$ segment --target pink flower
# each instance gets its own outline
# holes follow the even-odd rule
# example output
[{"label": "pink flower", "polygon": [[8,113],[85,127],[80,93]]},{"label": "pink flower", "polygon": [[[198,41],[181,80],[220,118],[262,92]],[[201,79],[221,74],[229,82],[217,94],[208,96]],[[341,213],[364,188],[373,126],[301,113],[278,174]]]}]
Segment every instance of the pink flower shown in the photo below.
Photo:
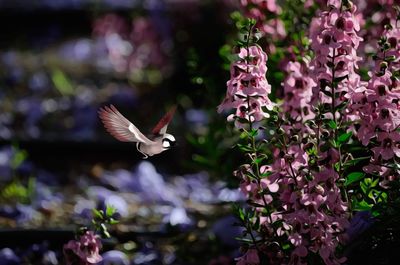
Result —
[{"label": "pink flower", "polygon": [[102,258],[99,253],[102,246],[101,242],[97,235],[95,235],[93,231],[88,231],[83,235],[81,236],[79,240],[70,240],[64,247],[64,253],[68,265],[87,265],[96,264],[102,260]]},{"label": "pink flower", "polygon": [[312,90],[316,85],[314,81],[308,74],[308,65],[303,63],[303,65],[298,62],[289,62],[286,69],[288,75],[283,84],[284,86],[284,96],[285,96],[282,107],[285,114],[294,120],[301,122],[314,118],[315,114],[313,113],[311,108]]},{"label": "pink flower", "polygon": [[[315,53],[315,57],[311,64],[312,69],[311,73],[317,85],[314,89],[314,93],[312,103],[316,104],[318,102],[332,104],[332,97],[327,93],[332,93],[332,80],[338,78],[344,77],[336,86],[333,93],[339,93],[340,96],[335,98],[334,106],[339,106],[347,97],[354,101],[353,96],[358,99],[360,88],[364,85],[355,71],[361,58],[357,56],[356,51],[362,39],[356,34],[360,29],[359,21],[355,15],[356,8],[353,4],[351,7],[341,7],[341,1],[337,0],[332,0],[327,4],[333,7],[330,11],[321,12],[320,16],[313,20],[310,29],[311,47]],[[357,113],[349,109],[345,118],[349,120],[353,120],[357,118]]]},{"label": "pink flower", "polygon": [[235,126],[239,128],[243,127],[243,120],[253,123],[268,117],[268,115],[262,108],[272,109],[273,104],[268,97],[271,91],[271,87],[267,81],[265,76],[267,69],[266,64],[267,56],[258,45],[254,45],[247,48],[242,48],[238,54],[239,60],[235,62],[231,65],[231,78],[227,83],[227,89],[226,96],[222,103],[218,107],[218,112],[220,112],[231,109],[236,109],[235,114],[228,117],[228,121],[235,120]]},{"label": "pink flower", "polygon": [[369,73],[370,77],[367,88],[359,99],[358,104],[354,105],[360,116],[360,126],[357,132],[357,136],[361,140],[363,145],[368,146],[373,153],[373,159],[372,157],[369,164],[362,169],[369,174],[377,174],[381,177],[380,186],[386,187],[389,182],[388,178],[395,173],[386,163],[391,163],[395,158],[400,157],[400,136],[398,129],[400,126],[400,106],[399,101],[400,95],[399,84],[395,77],[393,79],[393,73],[398,70],[398,66],[400,51],[399,41],[400,39],[400,29],[395,27],[384,31],[382,40],[385,40],[387,46],[384,52],[380,49],[376,57],[381,58],[393,55],[394,61],[384,62],[380,59],[375,62],[374,70]]},{"label": "pink flower", "polygon": [[379,132],[378,135],[377,139],[381,144],[380,146],[372,148],[372,150],[374,154],[374,158],[376,159],[380,156],[385,160],[389,160],[395,156],[400,157],[400,151],[399,147],[400,135],[398,132],[393,132],[389,133],[385,132]]}]

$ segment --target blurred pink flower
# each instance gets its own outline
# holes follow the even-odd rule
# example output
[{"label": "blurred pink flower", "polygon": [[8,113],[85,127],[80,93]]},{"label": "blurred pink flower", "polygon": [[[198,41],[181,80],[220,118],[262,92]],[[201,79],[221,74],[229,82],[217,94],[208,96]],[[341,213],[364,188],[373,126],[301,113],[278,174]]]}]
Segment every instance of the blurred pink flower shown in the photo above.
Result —
[{"label": "blurred pink flower", "polygon": [[65,244],[63,249],[66,260],[68,265],[87,265],[96,264],[102,260],[102,258],[99,253],[102,246],[101,242],[97,235],[95,235],[93,231],[88,231],[81,236],[79,240],[71,240],[66,244]]}]

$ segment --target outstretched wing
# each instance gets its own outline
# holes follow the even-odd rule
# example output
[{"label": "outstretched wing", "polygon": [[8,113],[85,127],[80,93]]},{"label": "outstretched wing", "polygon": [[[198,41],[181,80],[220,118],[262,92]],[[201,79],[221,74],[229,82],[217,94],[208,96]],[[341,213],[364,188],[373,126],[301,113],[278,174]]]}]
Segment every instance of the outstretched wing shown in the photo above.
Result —
[{"label": "outstretched wing", "polygon": [[109,107],[106,106],[98,111],[100,119],[101,119],[107,131],[113,136],[117,139],[124,142],[140,142],[148,144],[154,143],[145,136],[127,119],[112,105]]},{"label": "outstretched wing", "polygon": [[155,135],[164,135],[166,132],[168,126],[171,121],[176,110],[176,105],[170,108],[170,109],[161,119],[153,129],[152,132]]}]

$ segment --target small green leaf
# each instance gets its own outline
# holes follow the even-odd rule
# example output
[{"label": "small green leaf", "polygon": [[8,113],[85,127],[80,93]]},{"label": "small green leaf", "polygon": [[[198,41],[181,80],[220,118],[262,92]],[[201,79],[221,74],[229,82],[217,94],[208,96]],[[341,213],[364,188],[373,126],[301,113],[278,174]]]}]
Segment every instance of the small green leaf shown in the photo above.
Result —
[{"label": "small green leaf", "polygon": [[349,174],[346,179],[345,186],[347,186],[362,179],[363,177],[364,179],[365,173],[361,172],[353,172]]},{"label": "small green leaf", "polygon": [[266,157],[262,156],[264,157],[258,157],[258,158],[253,160],[253,163],[257,165],[258,165],[264,160],[265,160]]},{"label": "small green leaf", "polygon": [[356,211],[363,211],[370,210],[373,206],[373,204],[368,204],[365,200],[361,200],[363,201],[356,203],[356,205],[354,209]]},{"label": "small green leaf", "polygon": [[118,224],[119,222],[119,221],[112,218],[110,218],[109,223],[112,225]]},{"label": "small green leaf", "polygon": [[369,186],[372,188],[377,186],[379,182],[379,179],[378,178],[376,179],[375,180],[371,182]]},{"label": "small green leaf", "polygon": [[14,169],[18,168],[26,159],[27,157],[28,156],[26,151],[17,149],[15,147],[15,153],[11,161],[11,167]]},{"label": "small green leaf", "polygon": [[290,248],[292,246],[290,244],[286,243],[282,245],[282,249],[286,250]]},{"label": "small green leaf", "polygon": [[365,195],[366,193],[367,195],[368,187],[364,182],[360,182],[360,185],[361,189]]},{"label": "small green leaf", "polygon": [[353,133],[351,132],[347,132],[349,133],[345,133],[339,136],[338,141],[340,143],[344,143],[348,141],[351,137]]},{"label": "small green leaf", "polygon": [[106,216],[108,217],[112,217],[117,211],[115,207],[111,205],[106,205]]},{"label": "small green leaf", "polygon": [[247,131],[245,131],[241,133],[239,137],[241,139],[245,139],[249,136],[248,135]]},{"label": "small green leaf", "polygon": [[245,221],[245,214],[243,210],[244,209],[239,208],[239,218],[243,221]]},{"label": "small green leaf", "polygon": [[372,183],[372,179],[370,178],[365,178],[363,182],[367,185],[366,186],[370,187]]},{"label": "small green leaf", "polygon": [[370,190],[368,194],[368,197],[373,200],[375,200],[376,192],[378,191],[374,190]]},{"label": "small green leaf", "polygon": [[95,218],[100,219],[98,220],[102,220],[103,219],[103,215],[99,210],[95,209],[92,210],[92,211]]},{"label": "small green leaf", "polygon": [[388,197],[387,193],[383,192],[380,192],[380,194],[378,194],[378,202],[385,202],[387,201],[387,197]]},{"label": "small green leaf", "polygon": [[257,129],[253,129],[249,132],[250,136],[255,137],[258,135],[258,130]]},{"label": "small green leaf", "polygon": [[245,152],[249,152],[253,151],[251,147],[247,145],[239,144],[237,144],[237,145],[241,151]]},{"label": "small green leaf", "polygon": [[331,120],[328,122],[328,126],[332,129],[336,129],[337,127],[337,125],[335,121]]}]

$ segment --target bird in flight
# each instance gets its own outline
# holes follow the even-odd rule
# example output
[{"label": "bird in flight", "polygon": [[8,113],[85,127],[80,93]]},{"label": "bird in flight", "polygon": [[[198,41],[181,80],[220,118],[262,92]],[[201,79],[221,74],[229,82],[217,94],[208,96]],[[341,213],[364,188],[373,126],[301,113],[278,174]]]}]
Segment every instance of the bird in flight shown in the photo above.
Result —
[{"label": "bird in flight", "polygon": [[168,126],[172,119],[177,106],[173,106],[161,119],[153,129],[151,135],[147,137],[131,122],[126,118],[111,104],[109,107],[105,106],[98,111],[100,118],[108,132],[117,139],[124,142],[136,142],[136,147],[138,151],[144,155],[144,159],[162,152],[169,149],[175,145],[176,141],[173,135],[166,133]]}]

